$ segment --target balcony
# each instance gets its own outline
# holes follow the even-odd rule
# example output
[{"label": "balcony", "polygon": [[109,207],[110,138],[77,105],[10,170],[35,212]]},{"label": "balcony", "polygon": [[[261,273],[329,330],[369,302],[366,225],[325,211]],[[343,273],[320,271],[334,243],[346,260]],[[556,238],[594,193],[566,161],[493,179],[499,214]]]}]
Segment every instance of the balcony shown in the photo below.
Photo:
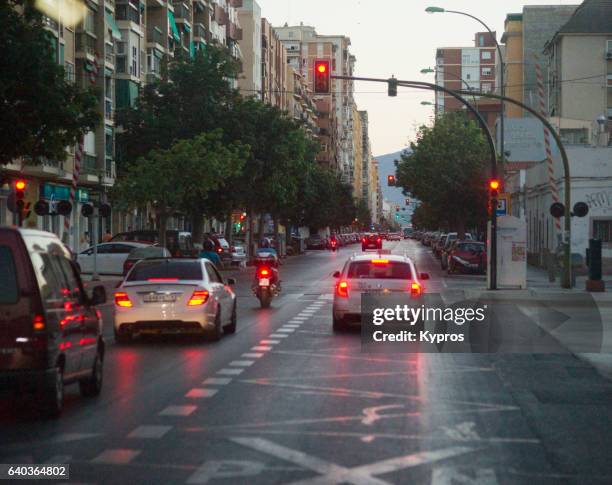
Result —
[{"label": "balcony", "polygon": [[183,19],[189,21],[191,21],[191,10],[183,3],[178,3],[174,4],[174,14],[175,18],[177,21]]},{"label": "balcony", "polygon": [[96,40],[89,35],[85,33],[77,33],[76,38],[76,53],[85,53],[92,56],[95,56],[96,48]]},{"label": "balcony", "polygon": [[147,42],[150,43],[158,43],[156,44],[164,45],[164,44],[163,40],[164,36],[162,32],[159,28],[155,27],[151,30],[148,30],[147,35]]},{"label": "balcony", "polygon": [[242,40],[242,29],[237,26],[233,23],[232,22],[228,22],[226,26],[226,35],[230,38],[237,41]]},{"label": "balcony", "polygon": [[140,25],[140,12],[129,4],[120,4],[116,6],[116,20],[121,21],[130,21]]},{"label": "balcony", "polygon": [[203,24],[199,23],[195,23],[193,29],[193,34],[194,38],[199,38],[203,40],[206,40],[206,30]]}]

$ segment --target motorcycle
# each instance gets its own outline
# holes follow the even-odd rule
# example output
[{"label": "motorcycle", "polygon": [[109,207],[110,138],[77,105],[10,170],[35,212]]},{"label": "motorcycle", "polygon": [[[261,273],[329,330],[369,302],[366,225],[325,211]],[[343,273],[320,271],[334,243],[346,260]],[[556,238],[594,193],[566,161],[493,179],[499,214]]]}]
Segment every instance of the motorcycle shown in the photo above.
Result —
[{"label": "motorcycle", "polygon": [[268,308],[270,305],[273,298],[279,295],[281,290],[280,281],[278,277],[274,278],[274,271],[273,267],[275,263],[275,258],[261,257],[259,254],[256,263],[256,281],[252,288],[254,294],[260,302],[261,308]]},{"label": "motorcycle", "polygon": [[337,248],[338,243],[336,239],[332,239],[330,242],[330,249],[333,253],[334,252],[338,249]]}]

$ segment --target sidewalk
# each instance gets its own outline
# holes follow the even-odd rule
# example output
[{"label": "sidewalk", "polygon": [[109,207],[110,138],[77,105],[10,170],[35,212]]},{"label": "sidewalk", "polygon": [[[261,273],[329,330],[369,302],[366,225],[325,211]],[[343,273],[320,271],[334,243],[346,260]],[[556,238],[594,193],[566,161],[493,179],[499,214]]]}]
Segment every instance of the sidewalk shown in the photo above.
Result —
[{"label": "sidewalk", "polygon": [[[576,286],[571,289],[562,289],[559,275],[554,282],[550,282],[548,276],[548,271],[544,269],[528,265],[527,268],[527,288],[536,292],[540,290],[557,290],[563,292],[575,291],[586,292],[585,285],[588,278],[587,276],[576,276]],[[603,275],[603,279],[606,287],[606,292],[612,292],[612,275]]]}]

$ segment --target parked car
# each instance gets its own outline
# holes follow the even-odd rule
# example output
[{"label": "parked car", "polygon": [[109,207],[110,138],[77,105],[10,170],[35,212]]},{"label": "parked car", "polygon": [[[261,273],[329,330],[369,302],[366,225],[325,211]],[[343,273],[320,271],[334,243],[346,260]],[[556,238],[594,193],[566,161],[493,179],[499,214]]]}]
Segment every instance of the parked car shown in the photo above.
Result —
[{"label": "parked car", "polygon": [[334,276],[337,280],[335,287],[332,312],[333,322],[333,328],[335,332],[341,331],[351,324],[361,324],[361,297],[363,293],[378,291],[385,292],[410,294],[411,298],[420,298],[424,290],[422,281],[430,278],[427,273],[418,273],[413,261],[408,257],[403,255],[389,254],[382,256],[367,254],[354,254],[345,264],[343,270],[334,272]]},{"label": "parked car", "polygon": [[135,266],[117,289],[114,296],[115,308],[114,335],[117,343],[128,343],[135,334],[160,334],[164,333],[177,334],[208,335],[214,340],[219,340],[223,332],[234,333],[236,329],[236,296],[231,287],[236,281],[230,278],[225,281],[211,262],[205,259],[156,259],[142,261]]},{"label": "parked car", "polygon": [[462,272],[469,272],[484,273],[486,268],[486,249],[484,243],[468,240],[456,240],[448,252],[447,271],[449,275],[457,271]]},{"label": "parked car", "polygon": [[383,244],[382,241],[382,237],[377,234],[373,233],[371,234],[366,234],[362,239],[362,251],[366,251],[368,249],[374,249],[378,250],[382,249]]},{"label": "parked car", "polygon": [[14,394],[19,398],[30,397],[36,402],[42,412],[50,416],[58,416],[62,410],[65,385],[78,382],[82,396],[96,396],[102,390],[105,344],[102,332],[102,322],[96,307],[106,301],[104,286],[95,286],[91,295],[87,294],[76,267],[67,249],[54,234],[36,230],[2,227],[0,231],[0,319],[0,394]]},{"label": "parked car", "polygon": [[149,247],[136,248],[132,249],[129,254],[123,265],[123,275],[126,276],[131,268],[140,261],[145,259],[166,258],[171,258],[172,256],[168,249],[158,246],[147,246]]},{"label": "parked car", "polygon": [[325,238],[318,234],[311,234],[306,240],[306,249],[326,249],[327,242]]},{"label": "parked car", "polygon": [[[458,232],[452,232],[448,233],[446,242],[445,243],[441,250],[441,254],[440,258],[441,264],[441,269],[446,270],[447,268],[449,251],[452,245],[458,238]],[[471,240],[472,238],[471,233],[465,233],[465,240]]]},{"label": "parked car", "polygon": [[435,257],[440,258],[441,252],[446,242],[448,235],[444,233],[442,234],[441,234],[432,242],[431,246],[433,253]]},{"label": "parked car", "polygon": [[400,241],[401,239],[401,234],[399,233],[390,233],[388,236],[388,240],[391,241]]},{"label": "parked car", "polygon": [[[97,250],[96,267],[98,274],[109,275],[123,275],[124,267],[124,263],[133,249],[138,248],[150,247],[151,245],[147,243],[127,242],[103,243],[97,245]],[[81,273],[88,274],[93,273],[94,267],[94,245],[78,254],[77,260]]]},{"label": "parked car", "polygon": [[[174,257],[192,257],[197,256],[197,251],[194,246],[191,233],[186,231],[167,230],[165,247],[169,250]],[[136,230],[117,234],[113,237],[110,242],[117,242],[128,241],[155,244],[159,244],[159,231],[153,230]]]}]

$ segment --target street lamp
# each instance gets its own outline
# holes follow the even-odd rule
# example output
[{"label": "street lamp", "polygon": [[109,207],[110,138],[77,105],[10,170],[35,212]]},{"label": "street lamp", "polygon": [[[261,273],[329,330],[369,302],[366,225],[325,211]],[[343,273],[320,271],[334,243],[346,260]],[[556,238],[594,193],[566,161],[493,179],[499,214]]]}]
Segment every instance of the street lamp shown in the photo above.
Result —
[{"label": "street lamp", "polygon": [[[431,14],[436,13],[451,13],[466,16],[480,23],[489,33],[495,41],[500,60],[500,82],[501,96],[505,98],[505,80],[504,82],[505,74],[505,64],[500,46],[490,27],[480,19],[470,14],[461,11],[447,10],[440,7],[430,6],[425,9],[426,12]],[[505,156],[504,145],[504,125],[505,103],[502,99],[501,103],[500,136],[500,151],[502,158]],[[496,178],[498,174],[494,173],[491,177]]]},{"label": "street lamp", "polygon": [[421,103],[420,104],[424,106],[432,106],[435,104],[428,101],[421,101]]},{"label": "street lamp", "polygon": [[[465,85],[467,90],[469,91],[473,91],[473,88],[468,84],[466,80],[459,76],[454,76],[454,79],[460,81]],[[421,75],[422,74],[439,73],[439,71],[435,69],[429,68],[425,68],[420,70]],[[478,109],[478,104],[477,102],[476,95],[472,94],[474,95],[472,95],[475,107]],[[446,71],[445,74],[447,74]]]}]

